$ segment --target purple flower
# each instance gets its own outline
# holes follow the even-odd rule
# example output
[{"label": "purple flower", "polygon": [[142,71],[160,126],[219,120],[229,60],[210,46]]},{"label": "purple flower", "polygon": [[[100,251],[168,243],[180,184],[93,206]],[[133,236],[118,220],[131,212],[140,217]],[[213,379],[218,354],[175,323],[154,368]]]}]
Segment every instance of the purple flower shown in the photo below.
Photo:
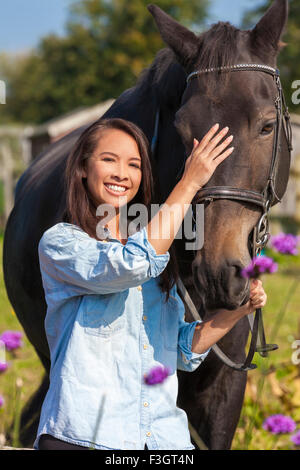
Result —
[{"label": "purple flower", "polygon": [[241,271],[241,275],[246,278],[250,278],[257,279],[261,274],[265,274],[267,273],[271,274],[277,271],[278,267],[277,263],[274,262],[273,259],[263,255],[253,258],[250,264]]},{"label": "purple flower", "polygon": [[3,372],[5,372],[6,371],[8,367],[8,363],[4,362],[0,362],[0,373]]},{"label": "purple flower", "polygon": [[148,374],[145,374],[144,378],[144,382],[148,385],[154,385],[158,384],[163,383],[165,379],[169,376],[170,372],[170,368],[163,366],[157,366],[153,368],[152,368]]},{"label": "purple flower", "polygon": [[300,446],[300,431],[298,431],[295,435],[291,436],[291,440],[296,446]]},{"label": "purple flower", "polygon": [[22,340],[21,342],[22,334],[22,333],[18,331],[13,331],[7,330],[0,336],[0,340],[4,343],[7,350],[10,351],[18,348],[22,346]]},{"label": "purple flower", "polygon": [[265,420],[263,424],[263,428],[268,431],[269,431],[273,434],[289,433],[294,431],[296,427],[296,424],[293,419],[287,416],[280,414],[274,414],[276,415],[272,415]]},{"label": "purple flower", "polygon": [[271,241],[270,241],[273,249],[283,254],[298,255],[297,246],[298,245],[300,240],[299,237],[295,236],[296,235],[288,234],[281,233],[276,236],[271,237]]},{"label": "purple flower", "polygon": [[4,404],[4,399],[2,395],[0,395],[0,407],[1,409]]}]

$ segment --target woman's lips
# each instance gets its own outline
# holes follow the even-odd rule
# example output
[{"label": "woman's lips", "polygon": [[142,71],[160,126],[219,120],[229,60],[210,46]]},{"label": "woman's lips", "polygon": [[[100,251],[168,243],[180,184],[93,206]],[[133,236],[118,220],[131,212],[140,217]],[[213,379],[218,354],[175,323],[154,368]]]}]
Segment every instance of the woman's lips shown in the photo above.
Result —
[{"label": "woman's lips", "polygon": [[127,190],[121,192],[119,191],[115,191],[110,188],[106,185],[104,184],[105,187],[108,192],[112,194],[117,196],[121,196],[127,193],[128,191],[128,189],[125,189]]}]

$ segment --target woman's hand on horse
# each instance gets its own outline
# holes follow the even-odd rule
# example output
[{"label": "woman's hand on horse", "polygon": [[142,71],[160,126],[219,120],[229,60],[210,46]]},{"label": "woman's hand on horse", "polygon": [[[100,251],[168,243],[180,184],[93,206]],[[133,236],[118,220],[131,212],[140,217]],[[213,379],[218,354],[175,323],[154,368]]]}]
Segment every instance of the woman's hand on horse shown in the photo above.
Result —
[{"label": "woman's hand on horse", "polygon": [[234,147],[227,149],[234,137],[230,136],[219,145],[219,142],[225,137],[229,129],[227,126],[216,135],[219,128],[219,124],[215,124],[199,143],[198,139],[194,139],[192,152],[186,162],[184,173],[182,177],[188,185],[195,187],[195,192],[201,189],[209,180],[219,164],[232,154]]}]

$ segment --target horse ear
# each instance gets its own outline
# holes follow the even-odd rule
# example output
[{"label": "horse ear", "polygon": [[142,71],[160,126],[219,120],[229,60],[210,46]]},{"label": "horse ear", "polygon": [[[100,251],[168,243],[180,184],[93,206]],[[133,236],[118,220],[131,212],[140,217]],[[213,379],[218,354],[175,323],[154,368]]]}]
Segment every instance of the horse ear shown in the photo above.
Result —
[{"label": "horse ear", "polygon": [[180,24],[157,6],[153,4],[149,4],[147,7],[150,12],[153,16],[158,27],[161,36],[163,40],[174,52],[180,64],[186,69],[195,61],[199,52],[199,40],[195,34]]},{"label": "horse ear", "polygon": [[262,18],[251,32],[252,43],[258,51],[259,50],[270,52],[271,50],[276,56],[284,44],[280,40],[284,32],[288,17],[288,0],[275,0]]}]

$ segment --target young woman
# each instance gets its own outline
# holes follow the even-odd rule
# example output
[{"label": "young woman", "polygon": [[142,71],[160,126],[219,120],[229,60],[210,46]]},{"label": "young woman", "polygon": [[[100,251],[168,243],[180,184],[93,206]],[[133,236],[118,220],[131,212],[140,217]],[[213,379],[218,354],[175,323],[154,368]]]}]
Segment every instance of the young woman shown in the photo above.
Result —
[{"label": "young woman", "polygon": [[[176,368],[193,372],[206,357],[211,347],[233,327],[239,319],[266,304],[266,295],[260,282],[251,285],[251,298],[247,304],[234,311],[222,310],[205,322],[184,322],[184,305],[176,290],[176,263],[171,246],[191,202],[198,190],[207,183],[218,165],[233,152],[233,147],[228,148],[234,137],[225,138],[229,128],[218,131],[218,125],[214,126],[200,142],[195,139],[193,150],[186,163],[184,174],[160,209],[146,224],[128,235],[130,217],[125,218],[127,227],[121,225],[121,211],[128,205],[127,213],[134,203],[143,204],[149,213],[152,197],[153,184],[148,143],[142,131],[134,124],[121,119],[102,119],[84,131],[68,159],[66,170],[67,208],[64,221],[48,229],[39,242],[39,259],[47,307],[45,327],[51,355],[50,386],[43,404],[38,431],[34,447],[41,450],[68,449],[87,450],[91,447],[98,449],[193,449],[189,433],[186,413],[176,406],[177,390]],[[169,368],[169,376],[160,386],[148,386],[143,378],[155,365]],[[108,208],[109,217],[102,211],[103,207]],[[172,217],[168,216],[172,206]]]}]

